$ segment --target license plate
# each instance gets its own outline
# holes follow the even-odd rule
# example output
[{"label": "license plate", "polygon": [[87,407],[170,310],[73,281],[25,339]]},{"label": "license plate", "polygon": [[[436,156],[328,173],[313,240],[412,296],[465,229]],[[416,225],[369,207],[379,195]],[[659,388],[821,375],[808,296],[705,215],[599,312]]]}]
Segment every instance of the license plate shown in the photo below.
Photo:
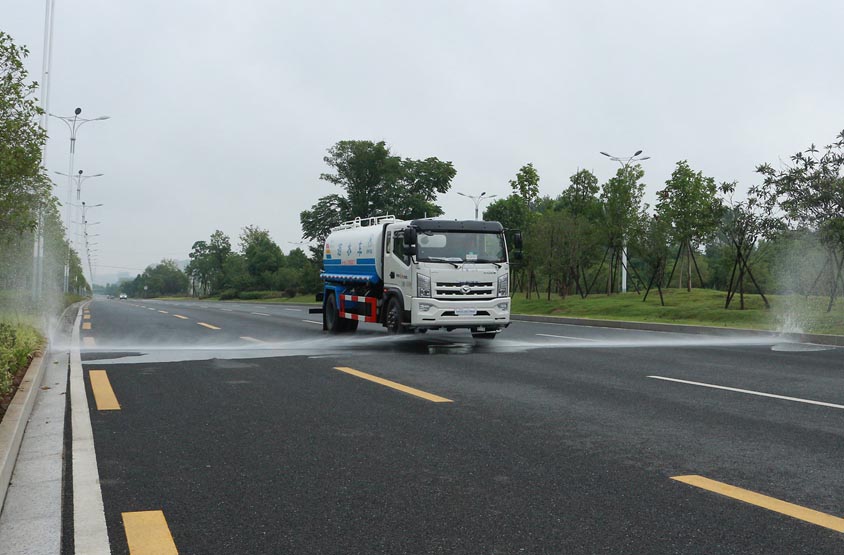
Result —
[{"label": "license plate", "polygon": [[455,314],[459,316],[472,316],[476,315],[477,311],[476,309],[472,308],[457,308],[459,309],[455,309]]}]

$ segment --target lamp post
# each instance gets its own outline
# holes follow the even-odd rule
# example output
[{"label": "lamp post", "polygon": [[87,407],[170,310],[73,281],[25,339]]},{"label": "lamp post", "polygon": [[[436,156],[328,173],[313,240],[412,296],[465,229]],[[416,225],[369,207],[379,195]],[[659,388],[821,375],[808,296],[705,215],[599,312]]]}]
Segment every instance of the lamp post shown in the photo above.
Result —
[{"label": "lamp post", "polygon": [[104,206],[104,204],[100,203],[93,205],[87,205],[83,200],[82,204],[82,217],[81,222],[82,226],[82,235],[79,240],[84,242],[89,271],[90,283],[93,292],[93,279],[94,279],[92,267],[91,254],[92,250],[89,248],[98,244],[98,243],[89,243],[89,237],[99,236],[99,234],[89,235],[87,231],[88,222],[87,221],[87,210]]},{"label": "lamp post", "polygon": [[[79,206],[79,202],[81,198],[81,187],[84,182],[91,178],[103,176],[104,174],[100,173],[88,175],[83,175],[84,171],[80,169],[75,175],[68,174],[57,171],[54,173],[67,177],[72,180],[75,180],[76,184],[76,198],[77,204],[73,206]],[[75,222],[77,226],[75,233],[73,233],[76,242],[78,242],[80,238],[80,230],[78,226],[81,224],[85,224],[84,214],[80,222]],[[70,236],[70,229],[68,229],[68,233]],[[84,202],[82,204],[84,207]]]},{"label": "lamp post", "polygon": [[469,198],[474,202],[475,210],[475,220],[479,219],[478,218],[479,210],[479,206],[482,201],[497,197],[497,195],[486,195],[485,191],[478,196],[465,194],[461,192],[457,192],[458,195],[463,196]]},{"label": "lamp post", "polygon": [[[650,156],[641,156],[643,151],[639,149],[632,156],[626,157],[617,157],[602,151],[599,153],[614,161],[619,162],[623,170],[624,174],[629,186],[629,164],[634,161],[638,162],[650,159]],[[621,287],[621,293],[627,293],[627,263],[626,242],[625,238],[622,238],[622,259],[621,264],[622,268]]]},{"label": "lamp post", "polygon": [[[70,148],[68,170],[67,174],[68,178],[67,208],[66,213],[67,231],[69,232],[71,221],[71,208],[73,184],[73,171],[76,141],[79,128],[86,123],[93,121],[100,121],[109,119],[109,116],[101,116],[94,118],[83,118],[79,117],[82,112],[81,108],[77,107],[74,112],[74,116],[60,116],[50,113],[49,115],[63,121],[67,126],[70,132]],[[68,293],[69,283],[71,241],[68,237],[68,249],[67,260],[65,268],[64,291]]]}]

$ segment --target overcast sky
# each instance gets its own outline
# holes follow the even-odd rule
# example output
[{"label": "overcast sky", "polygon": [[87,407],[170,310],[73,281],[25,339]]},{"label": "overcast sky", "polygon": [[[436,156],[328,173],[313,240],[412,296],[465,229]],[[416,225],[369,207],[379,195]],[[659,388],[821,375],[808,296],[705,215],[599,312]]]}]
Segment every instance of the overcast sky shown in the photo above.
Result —
[{"label": "overcast sky", "polygon": [[[221,228],[236,243],[241,227],[251,224],[266,228],[286,252],[302,239],[298,216],[321,196],[339,190],[319,179],[326,149],[341,139],[383,140],[401,157],[452,160],[458,172],[451,192],[438,199],[448,218],[472,218],[473,203],[455,193],[509,195],[508,181],[524,163],[533,162],[540,174],[542,195],[558,196],[578,168],[591,169],[603,183],[618,167],[598,151],[627,155],[641,148],[652,159],[644,162],[649,203],[681,158],[718,181],[739,180],[742,190],[758,180],[753,168],[761,162],[775,163],[813,142],[826,145],[844,126],[844,78],[840,58],[844,2],[722,1],[585,2],[351,1],[323,2],[173,0],[168,1],[56,0],[51,112],[65,115],[82,106],[84,116],[109,115],[111,120],[87,124],[79,133],[75,169],[106,174],[83,185],[83,201],[106,204],[88,217],[100,223],[98,283],[109,280],[123,267],[133,274],[163,258],[186,259],[192,243]],[[43,0],[1,0],[0,28],[32,51],[27,64],[32,80],[40,80],[45,5]],[[46,163],[48,170],[67,172],[69,135],[61,121],[52,121]],[[67,184],[57,175],[59,198],[65,199]]]}]

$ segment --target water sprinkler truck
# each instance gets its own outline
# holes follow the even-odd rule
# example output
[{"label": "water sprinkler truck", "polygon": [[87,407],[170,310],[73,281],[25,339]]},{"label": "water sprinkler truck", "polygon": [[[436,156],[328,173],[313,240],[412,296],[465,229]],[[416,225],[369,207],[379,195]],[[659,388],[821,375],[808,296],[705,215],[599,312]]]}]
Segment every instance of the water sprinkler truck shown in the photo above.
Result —
[{"label": "water sprinkler truck", "polygon": [[[323,329],[332,333],[354,332],[360,322],[380,323],[392,334],[445,330],[468,329],[475,338],[492,339],[510,324],[509,269],[508,251],[503,227],[498,222],[425,219],[403,221],[391,216],[379,216],[346,222],[332,229],[325,241],[321,277],[324,283],[323,292],[316,296],[323,306],[310,311],[323,314]],[[520,256],[521,236],[517,231],[514,235],[514,246]]]}]

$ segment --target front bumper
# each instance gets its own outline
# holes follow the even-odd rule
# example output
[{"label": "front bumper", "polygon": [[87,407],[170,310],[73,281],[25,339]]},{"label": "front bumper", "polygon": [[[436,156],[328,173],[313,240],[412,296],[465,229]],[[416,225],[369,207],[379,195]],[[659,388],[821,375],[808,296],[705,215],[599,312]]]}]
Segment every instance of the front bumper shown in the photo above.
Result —
[{"label": "front bumper", "polygon": [[411,300],[411,326],[418,328],[445,328],[449,329],[482,327],[489,331],[506,327],[510,324],[510,299],[506,297],[486,300],[447,301],[425,298],[415,298]]}]

